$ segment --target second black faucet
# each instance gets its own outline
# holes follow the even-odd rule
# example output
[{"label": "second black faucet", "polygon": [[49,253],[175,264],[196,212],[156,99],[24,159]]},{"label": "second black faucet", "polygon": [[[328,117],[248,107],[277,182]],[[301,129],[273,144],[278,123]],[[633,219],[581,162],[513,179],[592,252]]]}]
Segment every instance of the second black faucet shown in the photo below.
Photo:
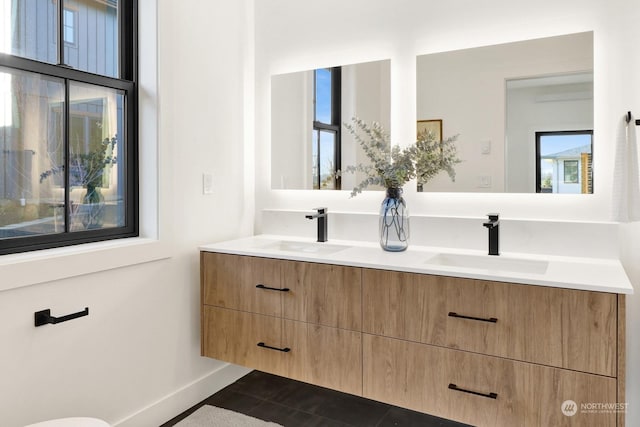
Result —
[{"label": "second black faucet", "polygon": [[499,213],[488,213],[488,221],[484,222],[483,225],[484,227],[488,228],[488,237],[489,241],[488,246],[488,255],[499,256]]},{"label": "second black faucet", "polygon": [[305,218],[309,219],[313,219],[317,218],[317,242],[326,242],[328,234],[328,208],[323,207],[321,208],[314,208],[318,213],[311,215],[306,215]]}]

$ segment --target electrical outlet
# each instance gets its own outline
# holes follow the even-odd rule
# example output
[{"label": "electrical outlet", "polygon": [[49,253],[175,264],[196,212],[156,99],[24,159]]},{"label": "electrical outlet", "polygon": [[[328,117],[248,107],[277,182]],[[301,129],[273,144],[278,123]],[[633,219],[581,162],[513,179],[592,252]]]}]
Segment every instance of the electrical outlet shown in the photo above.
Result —
[{"label": "electrical outlet", "polygon": [[214,192],[213,183],[214,185],[213,174],[211,173],[203,173],[203,194],[206,195],[212,195]]}]

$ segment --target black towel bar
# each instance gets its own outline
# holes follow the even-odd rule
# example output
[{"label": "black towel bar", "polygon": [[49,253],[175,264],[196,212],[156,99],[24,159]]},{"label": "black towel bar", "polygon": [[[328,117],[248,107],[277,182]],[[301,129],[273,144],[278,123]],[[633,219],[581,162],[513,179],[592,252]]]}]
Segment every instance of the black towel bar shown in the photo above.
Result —
[{"label": "black towel bar", "polygon": [[84,307],[86,308],[82,311],[59,317],[55,317],[50,315],[50,309],[39,311],[34,313],[34,321],[36,327],[41,326],[48,324],[55,324],[63,322],[88,315],[89,311],[88,307]]},{"label": "black towel bar", "polygon": [[[627,114],[626,116],[626,120],[627,124],[630,123],[632,115],[630,110]],[[635,121],[635,125],[638,126],[640,126],[640,119],[636,119]]]}]

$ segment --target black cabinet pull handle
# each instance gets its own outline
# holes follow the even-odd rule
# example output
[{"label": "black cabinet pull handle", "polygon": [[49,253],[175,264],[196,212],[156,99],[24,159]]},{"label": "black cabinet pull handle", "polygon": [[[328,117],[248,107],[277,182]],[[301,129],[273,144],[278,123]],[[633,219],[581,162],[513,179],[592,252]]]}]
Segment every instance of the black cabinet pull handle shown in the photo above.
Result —
[{"label": "black cabinet pull handle", "polygon": [[463,389],[452,383],[450,383],[448,387],[449,389],[453,390],[467,393],[479,396],[493,399],[497,399],[498,396],[497,393],[483,393],[470,390]]},{"label": "black cabinet pull handle", "polygon": [[460,318],[465,319],[481,321],[486,322],[495,323],[499,320],[498,319],[493,317],[489,318],[482,318],[470,316],[460,315],[454,312],[449,312],[448,315],[450,317]]},{"label": "black cabinet pull handle", "polygon": [[267,345],[263,342],[259,342],[256,346],[268,349],[280,351],[285,353],[290,351],[291,349],[287,347],[283,348],[272,347],[272,346]]},{"label": "black cabinet pull handle", "polygon": [[267,290],[271,290],[285,292],[287,292],[291,289],[287,288],[279,288],[269,287],[262,284],[258,284],[257,286],[256,284],[256,288]]},{"label": "black cabinet pull handle", "polygon": [[55,317],[51,315],[50,309],[39,311],[34,313],[34,322],[36,327],[42,326],[48,324],[55,324],[63,322],[88,315],[89,311],[88,306],[82,311],[59,317]]}]

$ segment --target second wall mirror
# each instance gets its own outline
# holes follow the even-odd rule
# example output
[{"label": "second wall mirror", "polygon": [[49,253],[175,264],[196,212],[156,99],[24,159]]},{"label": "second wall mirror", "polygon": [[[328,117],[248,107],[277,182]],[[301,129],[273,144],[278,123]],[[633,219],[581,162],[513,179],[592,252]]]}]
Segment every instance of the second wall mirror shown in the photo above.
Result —
[{"label": "second wall mirror", "polygon": [[423,186],[423,191],[472,192],[496,192],[576,194],[593,192],[593,32],[587,32],[455,51],[423,55],[417,58],[417,111],[418,127],[435,122],[442,126],[442,138],[459,135],[456,144],[461,163],[456,166],[456,178],[453,183],[447,175],[442,173]]}]

